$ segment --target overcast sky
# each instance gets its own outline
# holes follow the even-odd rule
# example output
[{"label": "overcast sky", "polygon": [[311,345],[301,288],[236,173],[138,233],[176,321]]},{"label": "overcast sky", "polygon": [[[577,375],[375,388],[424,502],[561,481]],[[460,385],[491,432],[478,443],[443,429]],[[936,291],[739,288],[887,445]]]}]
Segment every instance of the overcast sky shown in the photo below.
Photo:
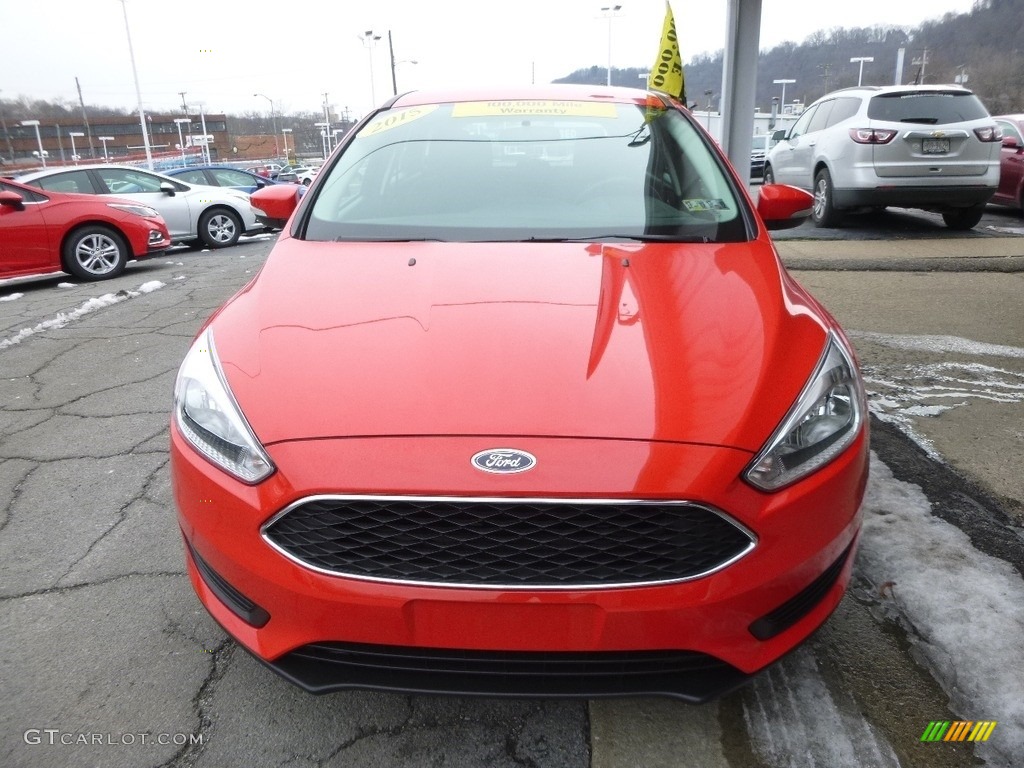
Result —
[{"label": "overcast sky", "polygon": [[[392,32],[399,90],[454,85],[545,83],[588,65],[607,66],[610,21],[600,12],[607,0],[517,0],[508,3],[465,0],[318,0],[263,2],[248,0],[202,0],[184,1],[126,0],[143,105],[148,112],[181,109],[181,90],[189,103],[204,102],[207,113],[269,111],[269,102],[253,93],[268,95],[279,112],[322,109],[325,91],[334,111],[348,107],[354,118],[392,94],[387,31]],[[86,103],[131,108],[137,103],[121,0],[0,0],[0,97],[62,98],[76,104],[75,76],[79,78]],[[815,30],[884,24],[913,26],[948,12],[969,12],[974,0],[899,0],[883,6],[837,0],[763,0],[761,49],[789,40],[800,43]],[[622,11],[611,22],[612,64],[616,67],[649,67],[657,52],[665,0],[621,0]],[[674,0],[673,5],[684,62],[694,55],[724,48],[726,0]],[[382,37],[376,48],[366,48],[360,38],[367,29]],[[888,78],[896,62],[876,62],[879,79]],[[871,64],[865,66],[865,82],[872,82]],[[799,80],[799,72],[778,73]]]}]

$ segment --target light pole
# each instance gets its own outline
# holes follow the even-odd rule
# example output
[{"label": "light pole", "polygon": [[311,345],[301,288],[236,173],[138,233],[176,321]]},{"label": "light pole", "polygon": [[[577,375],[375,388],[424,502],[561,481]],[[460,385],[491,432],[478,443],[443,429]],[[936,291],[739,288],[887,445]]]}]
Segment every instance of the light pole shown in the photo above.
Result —
[{"label": "light pole", "polygon": [[288,147],[287,134],[292,132],[293,129],[287,128],[282,127],[281,131],[284,145],[284,154],[286,162],[289,161],[290,156],[289,155]]},{"label": "light pole", "polygon": [[358,36],[368,51],[369,57],[370,78],[371,88],[371,106],[373,109],[376,105],[373,64],[373,58],[372,51],[377,42],[381,40],[381,35],[377,35],[371,30],[367,30],[362,35]]},{"label": "light pole", "polygon": [[179,147],[181,152],[182,162],[182,167],[186,167],[187,163],[184,143],[182,131],[182,125],[187,123],[191,124],[191,118],[177,118],[173,120],[176,125],[179,136]]},{"label": "light pole", "polygon": [[26,127],[30,126],[34,127],[39,151],[39,156],[42,162],[42,166],[46,168],[45,153],[42,144],[40,130],[39,128],[40,124],[40,120],[24,120],[19,123]]},{"label": "light pole", "polygon": [[211,156],[209,150],[209,141],[210,137],[207,133],[204,108],[206,102],[195,102],[194,106],[197,107],[200,113],[202,134],[202,139],[200,145],[204,164],[208,165],[212,163]]},{"label": "light pole", "polygon": [[253,96],[260,96],[268,100],[270,104],[273,127],[273,132],[275,144],[275,156],[280,157],[280,148],[277,139],[277,133],[276,114],[273,100],[269,97],[260,93],[254,93]]},{"label": "light pole", "polygon": [[608,55],[607,78],[607,85],[611,86],[612,68],[612,20],[622,8],[621,4],[601,7],[602,14],[607,18],[608,24]]},{"label": "light pole", "polygon": [[785,89],[787,84],[791,84],[797,81],[794,79],[773,79],[773,84],[782,84],[782,94],[780,102],[780,108],[783,112],[785,108]]},{"label": "light pole", "polygon": [[328,122],[320,122],[313,124],[317,127],[321,129],[321,134],[323,141],[323,152],[324,160],[326,160],[328,156],[328,145],[330,126]]},{"label": "light pole", "polygon": [[154,166],[145,116],[135,61],[132,42],[128,20],[125,0],[121,0],[125,24],[134,81],[137,98],[141,129],[142,133],[148,169],[152,171]]},{"label": "light pole", "polygon": [[103,143],[104,161],[105,163],[109,163],[109,158],[107,148],[107,141],[113,141],[115,137],[107,136],[99,136],[98,139]]},{"label": "light pole", "polygon": [[75,143],[75,137],[85,137],[85,132],[79,132],[69,131],[68,134],[71,140],[72,150],[72,159],[77,166],[78,164],[79,157],[77,154]]},{"label": "light pole", "polygon": [[858,87],[860,87],[862,83],[863,67],[865,62],[869,62],[869,63],[874,61],[873,57],[853,57],[849,59],[851,63],[859,63]]}]

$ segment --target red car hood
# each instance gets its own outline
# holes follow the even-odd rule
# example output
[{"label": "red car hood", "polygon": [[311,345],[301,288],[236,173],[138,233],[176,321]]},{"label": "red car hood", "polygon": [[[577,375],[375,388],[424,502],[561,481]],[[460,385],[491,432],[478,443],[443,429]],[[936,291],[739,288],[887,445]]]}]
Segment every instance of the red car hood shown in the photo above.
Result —
[{"label": "red car hood", "polygon": [[769,241],[719,245],[667,245],[376,243],[302,242],[284,236],[259,274],[211,323],[224,373],[242,409],[262,443],[321,437],[408,435],[451,435],[593,437],[690,442],[758,450],[792,404],[822,352],[829,318],[783,271]]}]

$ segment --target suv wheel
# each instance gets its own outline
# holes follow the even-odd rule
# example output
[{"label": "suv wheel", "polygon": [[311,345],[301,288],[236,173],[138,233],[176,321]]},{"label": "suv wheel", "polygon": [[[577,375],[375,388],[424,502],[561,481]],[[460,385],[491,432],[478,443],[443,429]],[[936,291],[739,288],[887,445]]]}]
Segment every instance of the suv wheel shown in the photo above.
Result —
[{"label": "suv wheel", "polygon": [[770,185],[775,183],[773,170],[772,170],[771,166],[766,164],[763,171],[763,185]]},{"label": "suv wheel", "polygon": [[980,221],[985,209],[985,205],[981,205],[968,208],[956,209],[942,213],[942,217],[947,227],[954,230],[969,230],[976,226]]},{"label": "suv wheel", "polygon": [[838,226],[840,217],[833,205],[832,198],[832,184],[830,174],[826,168],[822,168],[815,176],[813,198],[812,220],[817,227],[830,228]]}]

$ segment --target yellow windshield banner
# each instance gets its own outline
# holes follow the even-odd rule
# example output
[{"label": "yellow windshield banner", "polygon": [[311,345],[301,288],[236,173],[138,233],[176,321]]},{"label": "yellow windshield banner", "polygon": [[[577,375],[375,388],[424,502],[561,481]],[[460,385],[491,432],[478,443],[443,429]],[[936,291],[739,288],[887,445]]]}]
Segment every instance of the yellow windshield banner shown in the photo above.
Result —
[{"label": "yellow windshield banner", "polygon": [[423,105],[395,111],[383,112],[372,120],[359,134],[357,138],[362,138],[374,135],[407,124],[412,121],[425,116],[436,110],[438,105]]},{"label": "yellow windshield banner", "polygon": [[615,104],[575,101],[539,100],[508,100],[510,101],[465,102],[453,104],[452,116],[458,118],[504,116],[516,117],[523,116],[565,116],[615,118],[617,114]]},{"label": "yellow windshield banner", "polygon": [[686,104],[684,74],[673,14],[670,3],[666,0],[666,9],[659,51],[648,78],[648,87],[653,90],[665,92]]}]

